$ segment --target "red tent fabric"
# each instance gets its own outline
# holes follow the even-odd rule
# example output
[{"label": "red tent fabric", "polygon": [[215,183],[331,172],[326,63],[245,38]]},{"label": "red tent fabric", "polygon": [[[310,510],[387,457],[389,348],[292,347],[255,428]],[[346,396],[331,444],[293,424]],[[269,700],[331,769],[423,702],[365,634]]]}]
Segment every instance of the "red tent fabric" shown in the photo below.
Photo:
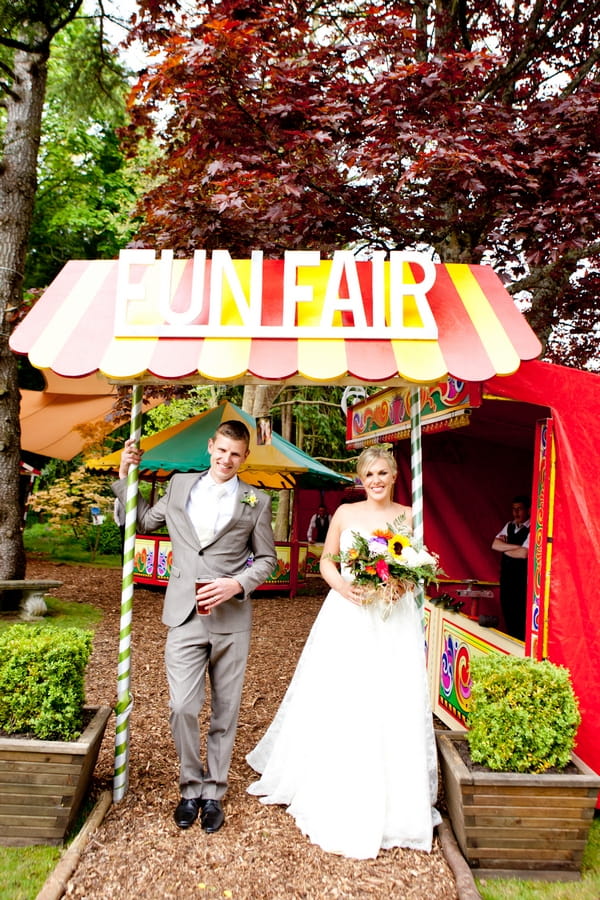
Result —
[{"label": "red tent fabric", "polygon": [[583,722],[578,735],[578,752],[591,767],[600,772],[600,601],[598,595],[600,587],[600,422],[598,414],[600,395],[600,376],[578,370],[536,361],[523,363],[515,375],[491,378],[484,388],[495,396],[549,406],[552,412],[556,452],[554,527],[550,583],[549,658],[554,662],[568,667],[582,708]]}]

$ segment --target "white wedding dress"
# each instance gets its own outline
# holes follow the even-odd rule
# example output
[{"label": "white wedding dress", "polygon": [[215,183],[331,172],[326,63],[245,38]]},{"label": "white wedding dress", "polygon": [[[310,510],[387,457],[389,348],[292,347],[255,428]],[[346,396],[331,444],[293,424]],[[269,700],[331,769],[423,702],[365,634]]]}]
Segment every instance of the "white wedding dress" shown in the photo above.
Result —
[{"label": "white wedding dress", "polygon": [[[303,833],[324,850],[354,858],[375,858],[380,850],[397,846],[431,851],[433,827],[442,820],[433,806],[437,795],[437,757],[427,688],[423,627],[411,593],[397,603],[385,621],[375,604],[358,608],[332,589],[328,594],[314,624],[286,694],[272,724],[246,760],[262,777],[247,788],[249,793],[260,796],[263,803],[285,805]],[[341,533],[342,550],[352,543],[352,529]]]}]

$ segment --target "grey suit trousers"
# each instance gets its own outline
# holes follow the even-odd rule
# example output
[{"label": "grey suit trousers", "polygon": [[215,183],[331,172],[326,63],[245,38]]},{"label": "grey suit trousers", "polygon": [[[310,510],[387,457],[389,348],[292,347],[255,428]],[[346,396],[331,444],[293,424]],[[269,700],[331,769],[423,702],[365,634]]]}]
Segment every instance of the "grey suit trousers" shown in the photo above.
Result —
[{"label": "grey suit trousers", "polygon": [[[170,719],[171,731],[180,762],[180,790],[183,798],[222,799],[227,787],[227,777],[233,750],[250,638],[250,630],[225,634],[209,632],[209,616],[193,615],[186,623],[169,629],[165,650],[165,660],[170,692]],[[201,752],[199,714],[204,702],[207,672],[210,680],[211,700],[211,714],[206,743],[206,765],[202,761]]]}]

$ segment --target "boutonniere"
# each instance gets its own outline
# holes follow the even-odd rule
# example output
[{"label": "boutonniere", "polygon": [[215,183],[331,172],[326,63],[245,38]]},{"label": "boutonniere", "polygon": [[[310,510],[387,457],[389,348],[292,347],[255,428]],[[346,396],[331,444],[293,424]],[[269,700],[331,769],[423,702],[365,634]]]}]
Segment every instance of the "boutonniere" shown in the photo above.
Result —
[{"label": "boutonniere", "polygon": [[258,499],[254,493],[245,493],[241,500],[242,503],[246,504],[252,508],[254,508],[258,502]]}]

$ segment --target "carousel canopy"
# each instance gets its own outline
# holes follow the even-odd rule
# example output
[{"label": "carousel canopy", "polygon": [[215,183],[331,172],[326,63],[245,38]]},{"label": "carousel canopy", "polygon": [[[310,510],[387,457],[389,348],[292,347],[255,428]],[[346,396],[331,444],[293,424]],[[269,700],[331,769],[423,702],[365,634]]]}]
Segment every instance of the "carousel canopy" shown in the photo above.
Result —
[{"label": "carousel canopy", "polygon": [[[158,433],[141,439],[141,446],[144,452],[140,470],[140,476],[156,475],[163,478],[174,472],[204,471],[210,464],[207,443],[221,422],[232,419],[244,422],[250,430],[250,454],[239,470],[240,478],[250,484],[260,487],[275,489],[293,488],[299,485],[316,488],[350,485],[352,480],[335,472],[311,457],[277,434],[272,433],[270,445],[257,445],[256,420],[233,403],[225,402],[211,410],[177,424]],[[86,467],[95,471],[118,471],[121,455],[119,451],[102,458],[87,460]]]},{"label": "carousel canopy", "polygon": [[149,250],[125,250],[118,260],[70,261],[11,335],[10,344],[15,352],[28,355],[32,365],[74,379],[97,372],[115,382],[161,381],[261,383],[272,381],[335,383],[430,383],[451,375],[470,382],[515,372],[522,361],[535,358],[542,352],[540,343],[491,267],[460,264],[433,265],[424,255],[391,253],[389,262],[376,253],[372,261],[357,261],[343,250],[333,254],[333,260],[321,260],[318,251],[285,253],[285,260],[263,260],[259,251],[249,260],[231,260],[227,251],[214,251],[210,262],[201,250],[190,260],[173,260],[166,250],[159,259]]}]

